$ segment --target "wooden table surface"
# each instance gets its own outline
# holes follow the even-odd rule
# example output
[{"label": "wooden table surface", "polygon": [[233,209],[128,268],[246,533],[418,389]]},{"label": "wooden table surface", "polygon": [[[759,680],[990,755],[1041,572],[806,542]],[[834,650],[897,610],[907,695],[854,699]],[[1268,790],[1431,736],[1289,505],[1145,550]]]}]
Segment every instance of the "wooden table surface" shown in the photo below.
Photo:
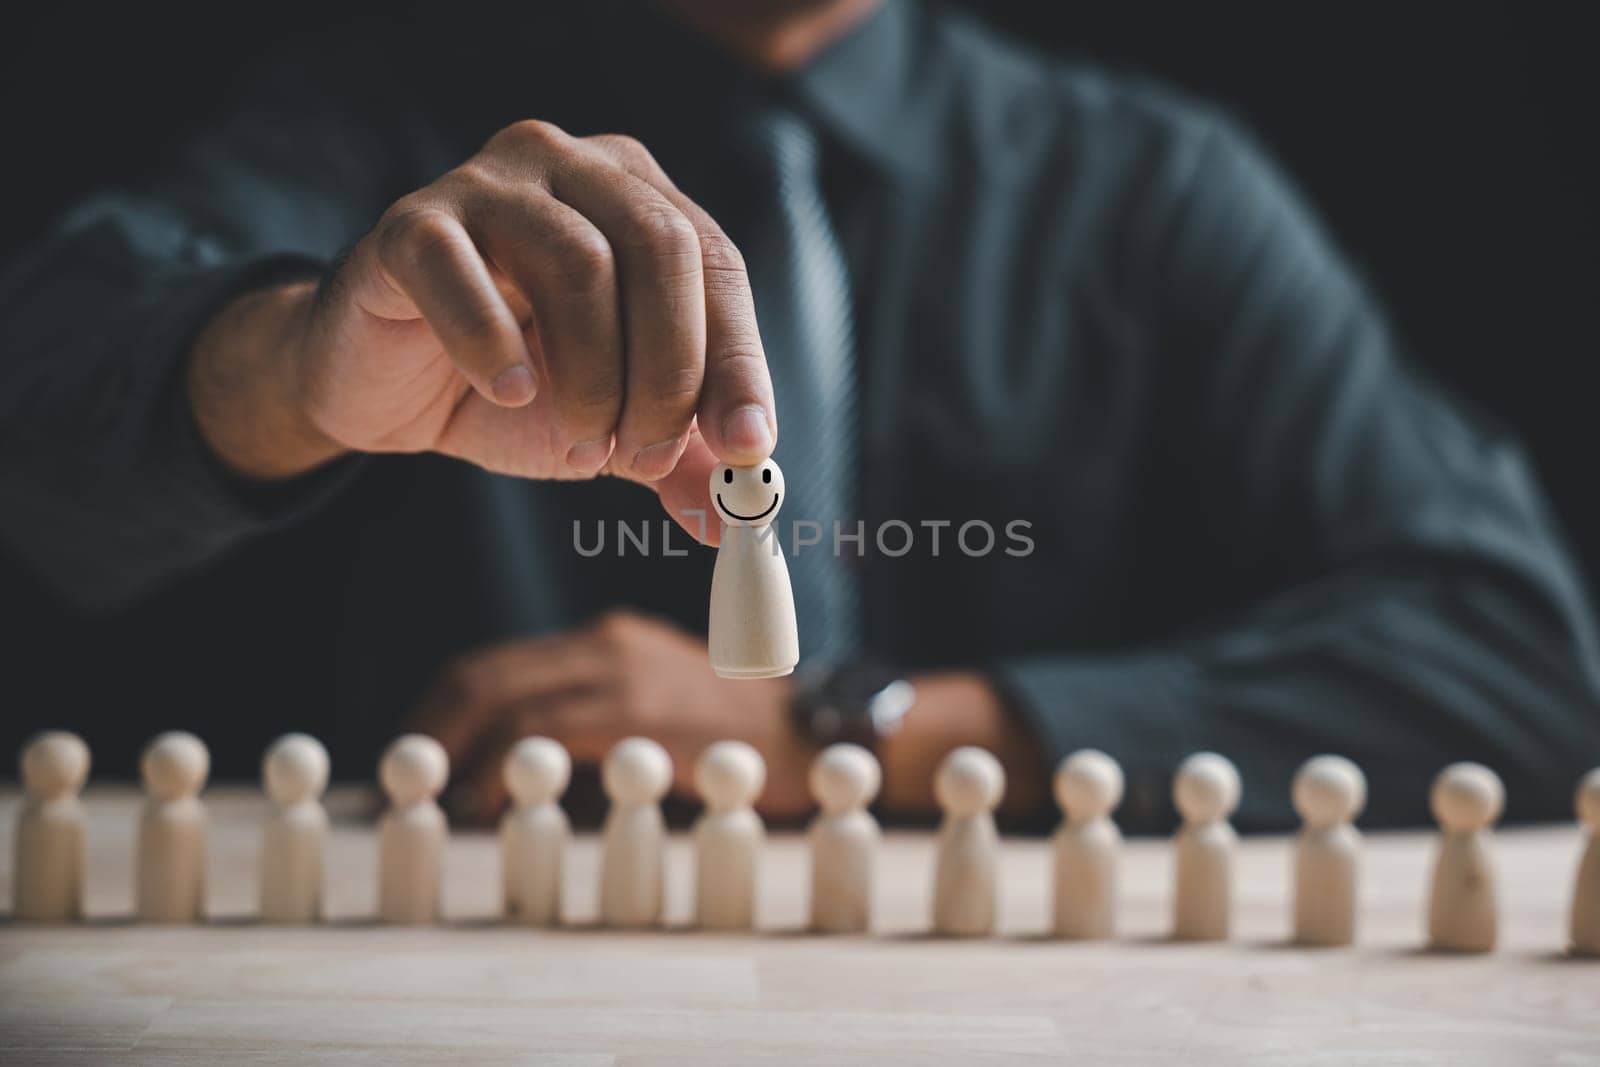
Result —
[{"label": "wooden table surface", "polygon": [[[1418,949],[1432,842],[1427,834],[1368,835],[1358,947],[1308,951],[1284,946],[1290,845],[1285,838],[1248,838],[1241,847],[1235,941],[1214,945],[1165,944],[1172,858],[1161,840],[1130,841],[1124,862],[1120,939],[1102,944],[1045,940],[1050,855],[1043,839],[1007,839],[1002,864],[1002,930],[995,939],[961,942],[925,938],[933,836],[890,833],[879,863],[878,931],[869,938],[821,938],[802,934],[808,861],[801,837],[775,834],[763,854],[758,934],[713,936],[686,930],[693,856],[680,834],[669,849],[668,930],[623,934],[585,928],[595,913],[596,840],[580,836],[567,871],[571,928],[548,933],[498,925],[499,859],[492,835],[456,834],[448,850],[445,925],[397,929],[373,925],[375,835],[358,816],[360,796],[337,793],[328,875],[330,923],[318,928],[263,928],[253,918],[261,799],[247,790],[210,790],[209,923],[163,929],[130,923],[134,793],[111,788],[89,791],[90,921],[77,927],[0,926],[0,1064],[431,1063],[551,1064],[1001,1063],[1073,1059],[1076,1063],[1297,1063],[1600,1064],[1600,962],[1569,960],[1560,953],[1580,838],[1576,827],[1501,831],[1495,840],[1503,903],[1502,948],[1486,957],[1433,956]],[[7,904],[17,795],[0,793],[0,853]]]}]

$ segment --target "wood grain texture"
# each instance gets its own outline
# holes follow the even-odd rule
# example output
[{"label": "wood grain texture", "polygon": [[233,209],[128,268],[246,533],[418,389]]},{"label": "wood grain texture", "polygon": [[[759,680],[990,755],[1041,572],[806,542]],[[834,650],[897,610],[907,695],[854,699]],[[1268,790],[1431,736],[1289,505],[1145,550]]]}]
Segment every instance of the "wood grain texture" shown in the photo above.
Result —
[{"label": "wood grain texture", "polygon": [[[804,838],[773,834],[764,849],[756,934],[690,932],[694,854],[684,834],[667,846],[666,931],[619,933],[594,929],[598,842],[580,834],[567,855],[565,890],[577,928],[542,930],[500,924],[499,847],[493,833],[453,834],[447,849],[442,926],[388,927],[375,924],[376,846],[359,794],[331,792],[326,926],[274,928],[255,921],[263,799],[249,791],[211,789],[206,924],[156,927],[132,924],[132,844],[139,803],[133,791],[91,788],[85,795],[90,862],[85,925],[0,927],[0,1061],[9,1064],[175,1064],[312,1062],[591,1065],[820,1062],[845,1064],[1075,1062],[1577,1064],[1600,1062],[1600,962],[1565,959],[1567,911],[1583,839],[1577,827],[1499,831],[1494,840],[1503,911],[1499,949],[1483,956],[1432,955],[1421,949],[1434,834],[1371,834],[1365,839],[1359,944],[1350,949],[1289,948],[1292,840],[1246,838],[1237,855],[1234,941],[1214,944],[1169,944],[1173,853],[1165,840],[1131,840],[1122,858],[1118,940],[1070,943],[1046,938],[1052,901],[1050,842],[1007,838],[1001,850],[999,929],[994,939],[938,940],[926,937],[934,839],[927,833],[887,833],[875,882],[874,936],[804,936],[809,878]],[[8,865],[19,797],[0,793],[0,855]],[[0,881],[9,908],[10,867]]]},{"label": "wood grain texture", "polygon": [[726,526],[714,565],[709,614],[708,649],[712,669],[719,677],[741,679],[778,677],[791,674],[799,658],[798,634],[791,582],[778,534],[769,526]]}]

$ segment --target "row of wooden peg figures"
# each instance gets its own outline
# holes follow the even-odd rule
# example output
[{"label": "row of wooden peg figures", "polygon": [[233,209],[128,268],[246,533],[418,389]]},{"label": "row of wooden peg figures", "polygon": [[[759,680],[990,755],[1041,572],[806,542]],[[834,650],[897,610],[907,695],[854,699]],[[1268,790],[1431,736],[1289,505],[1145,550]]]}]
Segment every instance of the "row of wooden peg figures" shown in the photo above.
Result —
[{"label": "row of wooden peg figures", "polygon": [[[136,849],[136,915],[149,922],[194,922],[203,917],[205,808],[199,798],[210,766],[206,746],[191,734],[172,731],[154,738],[140,760],[145,793]],[[84,876],[83,814],[78,799],[90,765],[88,749],[77,736],[55,730],[32,739],[21,758],[26,797],[17,832],[15,917],[40,921],[81,919]],[[1342,945],[1354,941],[1361,837],[1353,824],[1365,803],[1366,782],[1359,768],[1340,756],[1309,759],[1294,778],[1291,801],[1305,823],[1295,845],[1294,939],[1303,944]],[[811,826],[810,927],[825,934],[869,931],[879,828],[869,809],[882,781],[876,758],[859,746],[840,743],[818,754],[809,781],[820,811]],[[389,804],[379,823],[378,918],[395,924],[438,921],[448,823],[436,800],[448,780],[448,756],[433,738],[408,734],[391,743],[380,761],[379,778]],[[1494,947],[1499,915],[1488,831],[1503,808],[1503,785],[1491,769],[1458,762],[1437,775],[1429,799],[1442,830],[1429,900],[1428,939],[1434,949],[1486,952]],[[659,806],[673,777],[669,754],[652,740],[636,737],[617,743],[602,764],[602,783],[611,804],[602,831],[598,914],[607,927],[648,927],[661,921],[666,830]],[[706,929],[751,929],[764,827],[753,806],[765,783],[765,765],[756,750],[741,741],[709,745],[696,764],[695,783],[706,809],[692,829],[696,850],[695,922]],[[1111,817],[1124,793],[1122,769],[1102,751],[1082,750],[1062,760],[1053,789],[1066,818],[1054,836],[1054,933],[1073,940],[1114,936],[1121,835]],[[943,813],[933,877],[931,929],[945,936],[986,936],[995,930],[999,839],[993,818],[1006,784],[1000,763],[982,748],[951,750],[936,772],[935,794]],[[329,822],[320,800],[329,778],[329,757],[319,741],[298,732],[278,739],[264,757],[263,778],[274,808],[264,823],[260,917],[269,922],[310,923],[323,918],[323,858]],[[503,774],[514,804],[500,824],[506,918],[514,922],[551,926],[562,921],[563,862],[572,829],[559,803],[571,776],[569,754],[554,740],[529,736],[508,753]],[[1184,822],[1175,836],[1174,939],[1219,941],[1230,936],[1236,836],[1229,822],[1242,794],[1239,774],[1228,759],[1206,751],[1188,757],[1175,773],[1172,798]],[[1575,807],[1587,831],[1570,912],[1570,948],[1577,954],[1600,955],[1600,768],[1580,782]]]}]

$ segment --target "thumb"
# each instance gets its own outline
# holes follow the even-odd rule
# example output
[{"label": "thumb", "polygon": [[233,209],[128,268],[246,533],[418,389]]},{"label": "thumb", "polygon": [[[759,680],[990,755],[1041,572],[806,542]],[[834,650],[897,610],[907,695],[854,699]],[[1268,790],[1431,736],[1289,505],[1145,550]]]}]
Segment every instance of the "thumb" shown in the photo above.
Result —
[{"label": "thumb", "polygon": [[720,544],[721,524],[713,510],[709,484],[711,475],[718,462],[697,429],[692,429],[686,449],[673,471],[658,481],[643,483],[655,490],[669,516],[698,541],[714,547]]}]

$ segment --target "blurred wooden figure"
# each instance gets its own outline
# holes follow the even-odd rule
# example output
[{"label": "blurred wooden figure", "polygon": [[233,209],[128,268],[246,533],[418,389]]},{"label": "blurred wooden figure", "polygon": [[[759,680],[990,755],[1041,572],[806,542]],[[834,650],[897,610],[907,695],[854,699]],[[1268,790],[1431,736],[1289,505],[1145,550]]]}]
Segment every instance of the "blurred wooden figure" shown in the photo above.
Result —
[{"label": "blurred wooden figure", "polygon": [[562,915],[562,891],[565,854],[572,835],[570,823],[559,802],[570,781],[571,761],[565,747],[550,738],[530,737],[521,739],[506,756],[502,776],[514,804],[500,822],[505,914],[514,921],[543,927],[560,923]]},{"label": "blurred wooden figure", "polygon": [[935,796],[944,814],[938,835],[933,900],[932,932],[944,936],[986,936],[994,931],[997,900],[999,838],[992,814],[1003,796],[1005,782],[1003,768],[990,752],[972,745],[952,749],[936,771]]},{"label": "blurred wooden figure", "polygon": [[26,795],[16,826],[13,914],[17,920],[43,922],[81,920],[85,885],[85,818],[79,795],[89,773],[90,753],[83,741],[72,732],[50,731],[33,736],[24,748],[20,764],[21,779]]},{"label": "blurred wooden figure", "polygon": [[863,933],[871,928],[876,859],[882,835],[878,823],[868,809],[881,785],[881,770],[878,761],[865,747],[841,742],[828,747],[814,759],[809,776],[810,790],[822,809],[809,828],[811,866],[810,928],[823,933]]},{"label": "blurred wooden figure", "polygon": [[1576,879],[1570,917],[1571,950],[1575,955],[1600,956],[1600,767],[1588,773],[1580,783],[1575,798],[1577,814],[1587,833]]},{"label": "blurred wooden figure", "polygon": [[449,759],[442,746],[431,737],[413,733],[398,738],[387,748],[380,762],[380,780],[389,802],[378,829],[378,917],[381,922],[404,924],[434,923],[441,917],[442,866],[448,839],[448,822],[436,799],[448,781]]},{"label": "blurred wooden figure", "polygon": [[1174,780],[1173,799],[1184,822],[1174,840],[1176,873],[1175,882],[1173,939],[1188,941],[1226,940],[1231,934],[1232,890],[1237,835],[1228,820],[1240,801],[1242,783],[1232,762],[1213,752],[1191,754],[1180,766]]},{"label": "blurred wooden figure", "polygon": [[209,773],[209,751],[198,738],[187,732],[173,731],[161,734],[151,741],[141,757],[141,772],[146,795],[139,824],[136,848],[135,914],[142,922],[187,923],[199,921],[204,915],[206,810],[198,796]]},{"label": "blurred wooden figure", "polygon": [[1366,779],[1355,763],[1335,755],[1321,755],[1308,760],[1297,773],[1292,786],[1292,803],[1304,824],[1295,845],[1293,928],[1297,944],[1337,947],[1353,943],[1355,936],[1357,890],[1360,861],[1361,835],[1351,823],[1365,805]]},{"label": "blurred wooden figure", "polygon": [[714,743],[703,752],[695,767],[696,787],[707,808],[693,828],[697,854],[696,921],[702,928],[728,930],[753,929],[761,844],[765,837],[764,825],[752,806],[764,787],[767,767],[757,750],[742,741],[728,740]]},{"label": "blurred wooden figure", "polygon": [[323,867],[329,820],[320,799],[328,784],[330,767],[327,751],[319,741],[305,733],[289,733],[276,740],[264,755],[262,771],[265,789],[274,806],[264,822],[262,847],[260,908],[262,921],[276,923],[314,923],[323,919]]},{"label": "blurred wooden figure", "polygon": [[1110,816],[1120,802],[1124,787],[1123,773],[1114,759],[1099,750],[1084,749],[1063,759],[1054,778],[1054,793],[1066,817],[1054,837],[1054,931],[1057,937],[1073,939],[1104,939],[1114,934],[1117,875],[1122,836]]},{"label": "blurred wooden figure", "polygon": [[1476,763],[1462,762],[1447,766],[1436,778],[1430,796],[1432,811],[1441,828],[1428,915],[1429,944],[1434,950],[1458,952],[1486,952],[1492,950],[1497,940],[1498,912],[1496,880],[1489,848],[1489,829],[1504,807],[1504,785],[1491,769]]},{"label": "blurred wooden figure", "polygon": [[611,802],[602,831],[599,913],[602,924],[622,928],[651,926],[659,922],[663,905],[665,824],[658,804],[672,781],[672,762],[665,749],[652,740],[633,736],[617,743],[602,763],[602,785]]}]

